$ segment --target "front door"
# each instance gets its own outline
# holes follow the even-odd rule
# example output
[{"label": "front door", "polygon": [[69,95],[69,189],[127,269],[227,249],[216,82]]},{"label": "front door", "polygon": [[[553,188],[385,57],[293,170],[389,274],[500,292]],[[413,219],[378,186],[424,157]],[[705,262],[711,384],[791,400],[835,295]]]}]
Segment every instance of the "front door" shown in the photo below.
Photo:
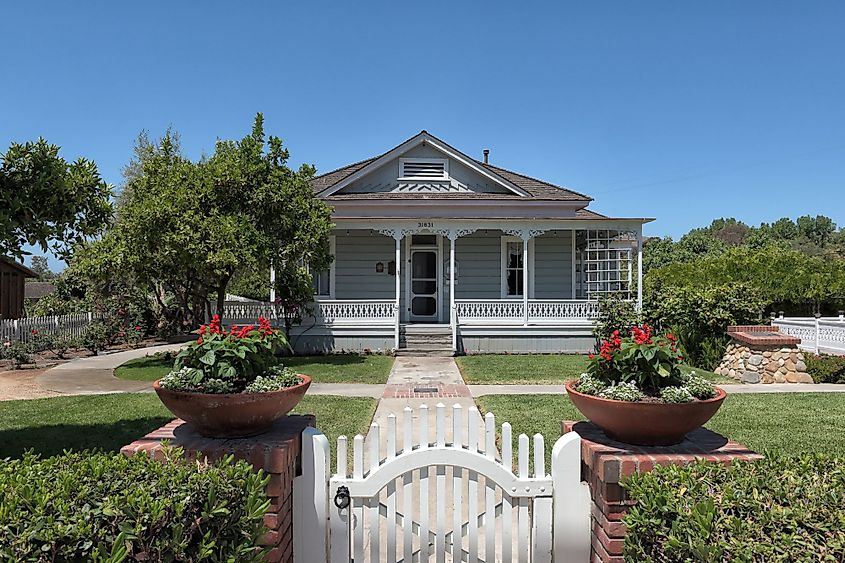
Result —
[{"label": "front door", "polygon": [[418,248],[412,244],[411,251],[411,277],[410,322],[438,322],[438,253],[437,248]]}]

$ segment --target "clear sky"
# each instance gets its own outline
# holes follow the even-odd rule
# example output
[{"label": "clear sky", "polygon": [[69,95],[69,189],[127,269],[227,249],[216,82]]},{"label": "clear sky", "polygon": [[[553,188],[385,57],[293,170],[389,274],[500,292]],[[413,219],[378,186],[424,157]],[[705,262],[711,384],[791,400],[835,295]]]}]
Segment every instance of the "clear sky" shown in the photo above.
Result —
[{"label": "clear sky", "polygon": [[845,225],[845,2],[832,1],[582,2],[360,2],[9,2],[0,13],[0,51],[4,55],[0,94],[0,147],[41,136],[61,146],[66,159],[82,155],[95,160],[106,180],[117,185],[140,129],[158,137],[170,124],[181,133],[184,152],[193,158],[212,151],[215,138],[239,138],[248,132],[255,111],[264,112],[268,132],[282,137],[292,153],[292,163],[311,162],[322,172],[383,152],[424,128],[478,159],[483,148],[491,148],[491,162],[595,196],[592,208],[614,216],[656,216],[645,234],[678,236],[719,216],[733,216],[750,223],[820,212]]}]

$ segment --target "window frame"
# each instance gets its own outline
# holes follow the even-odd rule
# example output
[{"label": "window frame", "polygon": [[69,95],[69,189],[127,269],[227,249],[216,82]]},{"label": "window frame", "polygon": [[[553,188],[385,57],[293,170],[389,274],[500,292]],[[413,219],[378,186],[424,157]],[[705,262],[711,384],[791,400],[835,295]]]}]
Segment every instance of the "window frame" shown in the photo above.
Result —
[{"label": "window frame", "polygon": [[[318,281],[313,298],[315,302],[323,300],[335,300],[336,276],[336,265],[337,261],[336,256],[336,235],[330,235],[329,240],[329,251],[333,258],[329,269],[323,272],[316,273],[319,276],[326,272],[329,277],[329,293],[322,295],[318,293],[320,283]],[[313,280],[314,272],[311,271],[310,265],[306,265],[308,271],[312,276],[312,289],[314,285]]]},{"label": "window frame", "polygon": [[[513,295],[508,295],[507,276],[507,247],[508,243],[518,243],[524,252],[523,238],[512,236],[501,236],[500,264],[500,297],[503,299],[523,299],[526,288],[523,288],[523,294]],[[534,297],[534,278],[533,274],[534,256],[534,240],[533,238],[528,241],[528,261],[523,255],[523,269],[528,268],[528,286],[527,290],[530,299]]]}]

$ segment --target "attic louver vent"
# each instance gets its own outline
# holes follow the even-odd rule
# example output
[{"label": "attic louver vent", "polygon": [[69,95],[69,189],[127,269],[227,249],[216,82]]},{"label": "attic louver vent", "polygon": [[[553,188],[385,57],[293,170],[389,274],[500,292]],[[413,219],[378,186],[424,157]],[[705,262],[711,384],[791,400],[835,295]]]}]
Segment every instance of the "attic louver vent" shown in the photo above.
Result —
[{"label": "attic louver vent", "polygon": [[405,180],[429,180],[448,179],[448,161],[445,159],[400,159],[400,179]]}]

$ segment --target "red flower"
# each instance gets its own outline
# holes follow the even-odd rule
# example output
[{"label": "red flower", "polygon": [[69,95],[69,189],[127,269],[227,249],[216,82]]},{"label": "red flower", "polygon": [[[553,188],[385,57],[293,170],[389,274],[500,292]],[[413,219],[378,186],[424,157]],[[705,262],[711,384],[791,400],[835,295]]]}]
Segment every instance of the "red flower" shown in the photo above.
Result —
[{"label": "red flower", "polygon": [[31,332],[32,335],[37,335],[38,333],[38,331],[34,329]]},{"label": "red flower", "polygon": [[134,328],[135,331],[140,331],[141,329],[142,328],[138,325],[137,324]]},{"label": "red flower", "polygon": [[591,353],[587,355],[589,360],[593,360],[595,356],[595,355]]},{"label": "red flower", "polygon": [[667,333],[666,335],[667,339],[674,343],[677,340],[675,336],[671,333]]}]

